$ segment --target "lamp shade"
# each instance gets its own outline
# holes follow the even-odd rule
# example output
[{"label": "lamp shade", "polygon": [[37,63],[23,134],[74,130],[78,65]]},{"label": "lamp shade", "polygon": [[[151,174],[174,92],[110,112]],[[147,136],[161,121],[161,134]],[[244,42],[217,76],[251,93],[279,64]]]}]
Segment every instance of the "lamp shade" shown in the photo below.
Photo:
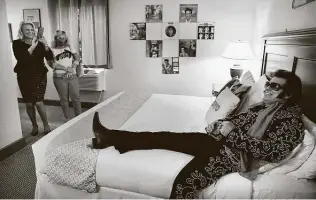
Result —
[{"label": "lamp shade", "polygon": [[238,60],[249,60],[253,58],[253,54],[249,43],[245,41],[238,41],[234,42],[230,42],[222,55],[223,58]]}]

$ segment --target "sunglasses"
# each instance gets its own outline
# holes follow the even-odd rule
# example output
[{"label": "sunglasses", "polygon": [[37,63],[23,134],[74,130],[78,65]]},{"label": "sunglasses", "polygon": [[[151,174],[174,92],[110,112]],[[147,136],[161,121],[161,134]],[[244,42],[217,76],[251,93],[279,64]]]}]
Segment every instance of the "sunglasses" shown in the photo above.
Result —
[{"label": "sunglasses", "polygon": [[273,82],[269,82],[268,80],[265,84],[264,88],[265,86],[265,88],[270,87],[273,91],[277,91],[283,88],[282,87],[280,84]]}]

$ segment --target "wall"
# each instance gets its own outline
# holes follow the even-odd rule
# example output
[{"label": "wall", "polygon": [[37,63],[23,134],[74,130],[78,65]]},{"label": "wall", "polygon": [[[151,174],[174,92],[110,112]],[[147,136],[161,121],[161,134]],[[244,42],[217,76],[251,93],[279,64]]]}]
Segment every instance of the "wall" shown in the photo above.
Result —
[{"label": "wall", "polygon": [[[207,96],[211,96],[211,83],[216,82],[224,82],[230,79],[229,68],[232,63],[220,57],[229,41],[234,40],[244,40],[253,41],[256,11],[256,1],[252,0],[174,0],[139,0],[135,1],[127,0],[110,0],[110,38],[113,69],[109,70],[107,74],[107,85],[108,89],[127,90],[147,90],[157,93],[164,93]],[[179,4],[191,3],[198,4],[198,20],[202,22],[207,21],[213,21],[216,23],[215,28],[215,40],[211,41],[197,41],[197,58],[180,58],[180,75],[163,75],[161,68],[161,58],[146,58],[146,54],[145,41],[137,41],[129,40],[129,23],[134,22],[144,22],[145,18],[144,9],[146,4],[162,4],[164,12],[163,21],[177,22],[179,19]]]},{"label": "wall", "polygon": [[[265,33],[281,32],[287,29],[288,31],[292,30],[309,28],[316,27],[316,1],[310,3],[301,7],[292,10],[292,0],[269,0],[270,4],[269,17],[264,26]],[[268,1],[266,0],[260,0],[263,1]]]},{"label": "wall", "polygon": [[[41,9],[41,21],[42,25],[45,29],[44,31],[44,35],[48,42],[52,41],[52,31],[50,27],[49,19],[48,14],[48,9],[47,0],[7,0],[6,3],[7,3],[8,23],[12,23],[12,27],[13,39],[17,39],[17,35],[19,27],[20,22],[23,20],[23,9],[32,8],[37,8]],[[45,96],[45,99],[54,99],[58,100],[59,98],[55,88],[53,84],[52,77],[52,70],[48,67],[49,71],[47,75],[48,77],[48,81],[47,88]],[[14,66],[16,63],[16,61],[12,53],[14,63],[13,61],[12,69],[13,71]],[[19,90],[17,87],[18,97],[22,97]]]},{"label": "wall", "polygon": [[256,11],[256,20],[254,30],[254,35],[253,46],[254,52],[256,56],[256,66],[260,65],[262,60],[263,46],[263,42],[262,38],[265,34],[279,32],[283,32],[287,29],[288,31],[293,30],[311,28],[316,27],[316,1],[310,3],[301,7],[292,10],[292,0],[258,0]]},{"label": "wall", "polygon": [[7,16],[6,4],[5,0],[0,0],[0,26],[3,34],[0,38],[0,58],[1,62],[0,73],[0,112],[0,149],[14,142],[22,137],[22,132],[20,124],[20,119],[18,107],[18,103],[16,97],[16,90],[17,84],[15,80],[15,76],[10,66],[12,66],[12,59],[10,49],[11,49],[10,44]]}]

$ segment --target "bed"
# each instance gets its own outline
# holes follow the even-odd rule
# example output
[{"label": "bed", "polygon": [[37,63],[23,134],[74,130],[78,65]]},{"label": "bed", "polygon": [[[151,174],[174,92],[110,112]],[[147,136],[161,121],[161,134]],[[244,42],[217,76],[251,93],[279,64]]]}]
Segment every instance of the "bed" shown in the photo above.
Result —
[{"label": "bed", "polygon": [[[176,175],[193,157],[189,155],[165,150],[143,150],[133,151],[121,154],[113,147],[103,149],[97,153],[94,179],[97,185],[97,192],[89,192],[67,185],[54,184],[50,181],[46,171],[46,154],[66,144],[71,144],[78,140],[88,142],[93,137],[92,128],[92,119],[95,111],[99,111],[102,124],[112,128],[135,131],[147,130],[152,131],[203,132],[206,125],[205,114],[208,110],[215,97],[198,97],[177,95],[155,94],[144,92],[121,92],[92,108],[74,119],[59,127],[32,145],[35,161],[37,180],[35,198],[56,198],[60,199],[71,198],[97,199],[102,198],[130,198],[134,199],[145,198],[168,198]],[[315,123],[316,119],[315,109],[316,93],[316,81],[313,76],[316,75],[316,30],[302,30],[290,32],[271,34],[264,36],[264,48],[262,68],[262,75],[268,74],[277,68],[283,68],[294,72],[303,80],[303,96],[301,104],[309,121],[308,131],[316,136],[315,131],[316,127]],[[254,182],[242,177],[237,173],[229,174],[201,192],[200,198],[257,199],[282,198],[316,198],[316,181],[311,179],[295,179],[289,175],[268,172],[260,174]]]}]

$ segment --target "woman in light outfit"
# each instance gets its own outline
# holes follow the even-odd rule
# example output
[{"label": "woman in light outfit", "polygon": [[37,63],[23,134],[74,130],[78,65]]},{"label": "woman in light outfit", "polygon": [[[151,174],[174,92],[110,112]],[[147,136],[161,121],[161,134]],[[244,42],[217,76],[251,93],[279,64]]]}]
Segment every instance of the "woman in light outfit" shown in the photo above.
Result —
[{"label": "woman in light outfit", "polygon": [[58,30],[54,37],[54,41],[52,46],[52,50],[54,55],[53,74],[53,81],[60,98],[61,105],[66,121],[68,121],[70,117],[69,114],[69,102],[68,97],[70,95],[74,109],[74,112],[77,117],[81,112],[81,105],[79,93],[79,86],[78,77],[76,73],[76,70],[79,65],[79,57],[77,53],[72,50],[68,42],[68,38],[65,32]]}]

